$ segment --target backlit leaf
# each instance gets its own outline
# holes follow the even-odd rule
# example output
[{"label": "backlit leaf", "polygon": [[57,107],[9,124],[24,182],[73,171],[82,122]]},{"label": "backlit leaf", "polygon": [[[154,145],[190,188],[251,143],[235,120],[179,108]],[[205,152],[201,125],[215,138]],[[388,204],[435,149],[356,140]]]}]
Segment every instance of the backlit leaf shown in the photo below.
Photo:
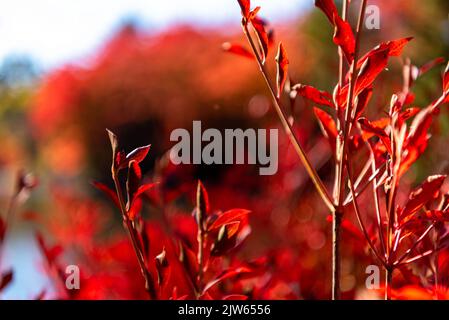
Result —
[{"label": "backlit leaf", "polygon": [[[391,143],[390,138],[382,128],[364,118],[360,118],[358,121],[364,134],[361,136],[366,140],[372,135],[374,135],[378,137],[383,143],[385,147],[391,155],[392,150],[391,149]],[[369,133],[366,136],[365,133]]]},{"label": "backlit leaf", "polygon": [[339,46],[340,46],[343,51],[346,58],[349,63],[353,63],[352,62],[354,58],[355,44],[355,40],[353,32],[351,26],[348,22],[343,20],[338,14],[334,14],[335,28],[335,32],[333,38],[334,43]]},{"label": "backlit leaf", "polygon": [[264,63],[268,54],[269,46],[269,42],[270,42],[267,30],[266,29],[266,22],[258,17],[254,17],[251,21],[252,26],[253,26],[256,33],[261,50],[262,58],[262,62]]},{"label": "backlit leaf", "polygon": [[212,222],[208,229],[209,230],[213,230],[219,228],[220,228],[224,225],[235,222],[239,222],[243,219],[247,217],[250,212],[249,210],[241,209],[232,209],[230,210],[220,214],[217,219]]},{"label": "backlit leaf", "polygon": [[289,63],[286,51],[282,43],[279,44],[278,52],[276,57],[277,67],[277,97],[280,98],[286,82],[288,74],[288,65]]}]

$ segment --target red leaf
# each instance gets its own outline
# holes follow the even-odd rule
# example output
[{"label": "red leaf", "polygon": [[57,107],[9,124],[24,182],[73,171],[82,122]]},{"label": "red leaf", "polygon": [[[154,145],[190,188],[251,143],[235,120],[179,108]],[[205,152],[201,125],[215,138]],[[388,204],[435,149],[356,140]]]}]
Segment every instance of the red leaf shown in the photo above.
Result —
[{"label": "red leaf", "polygon": [[106,185],[100,182],[94,181],[90,183],[96,188],[101,191],[107,196],[111,199],[117,208],[120,208],[120,206],[117,194],[114,190],[111,189]]},{"label": "red leaf", "polygon": [[218,277],[206,284],[206,285],[203,290],[203,294],[205,293],[211,288],[221,282],[227,279],[238,276],[243,274],[247,274],[252,272],[252,270],[246,267],[236,267],[238,268],[234,268],[223,271]]},{"label": "red leaf", "polygon": [[399,125],[401,126],[404,122],[413,117],[418,113],[419,113],[420,109],[415,107],[413,108],[408,108],[401,112],[399,116]]},{"label": "red leaf", "polygon": [[250,212],[249,210],[241,209],[232,209],[230,210],[225,212],[219,215],[217,219],[212,222],[208,229],[208,230],[212,230],[220,228],[225,225],[228,224],[242,221],[242,219],[246,218]]},{"label": "red leaf", "polygon": [[251,230],[250,226],[248,224],[247,219],[241,219],[243,220],[231,222],[224,225],[220,228],[217,235],[211,248],[211,256],[220,256],[224,255],[233,249],[239,246],[246,238],[250,234]]},{"label": "red leaf", "polygon": [[270,42],[268,34],[265,27],[266,26],[266,22],[258,17],[254,17],[251,21],[252,24],[256,33],[261,50],[263,64],[268,54],[269,46],[269,42]]},{"label": "red leaf", "polygon": [[248,296],[236,294],[231,294],[233,295],[228,295],[224,297],[223,296],[223,300],[248,300]]},{"label": "red leaf", "polygon": [[401,55],[404,48],[413,38],[414,37],[407,37],[409,38],[404,38],[391,41],[387,42],[387,44],[386,44],[389,48],[389,55],[392,56],[399,56]]},{"label": "red leaf", "polygon": [[315,115],[319,121],[319,122],[321,129],[328,140],[330,144],[333,151],[334,152],[335,152],[336,144],[336,140],[338,135],[338,131],[334,120],[328,113],[320,109],[315,107],[314,110]]},{"label": "red leaf", "polygon": [[351,64],[354,58],[355,44],[355,40],[353,32],[351,26],[348,22],[343,20],[338,14],[339,13],[334,13],[335,28],[335,32],[333,38],[333,40],[336,45],[340,46],[343,51],[348,62]]},{"label": "red leaf", "polygon": [[179,244],[179,249],[180,251],[179,256],[179,260],[183,266],[186,273],[190,278],[194,283],[196,281],[196,277],[198,273],[199,267],[197,262],[197,258],[195,254],[191,249],[186,246],[181,242]]},{"label": "red leaf", "polygon": [[357,96],[356,103],[356,114],[355,119],[357,120],[362,114],[369,102],[372,96],[373,91],[372,87],[369,87],[364,90]]},{"label": "red leaf", "polygon": [[332,97],[328,92],[322,91],[319,90],[311,86],[299,84],[296,84],[296,85],[292,87],[292,92],[297,95],[299,95],[318,104],[328,106],[332,108],[333,108]]},{"label": "red leaf", "polygon": [[150,149],[151,145],[146,145],[148,146],[143,146],[135,149],[126,155],[126,158],[121,160],[119,165],[119,169],[126,168],[128,167],[130,162],[133,161],[137,161],[135,162],[139,163],[144,160],[148,153]]},{"label": "red leaf", "polygon": [[218,233],[217,237],[214,241],[213,245],[211,247],[211,255],[216,257],[218,256],[222,256],[232,249],[236,247],[237,243],[237,233],[240,227],[240,222],[236,221],[238,222],[233,222],[223,225],[220,229]]},{"label": "red leaf", "polygon": [[423,75],[436,66],[445,62],[445,59],[441,57],[440,57],[428,62],[419,68],[419,76],[421,76]]},{"label": "red leaf", "polygon": [[13,273],[12,269],[1,274],[0,281],[0,292],[6,288],[12,281],[14,277],[13,274]]},{"label": "red leaf", "polygon": [[[363,133],[362,137],[366,140],[367,140],[373,135],[377,136],[383,143],[390,154],[392,153],[391,146],[391,142],[389,137],[383,129],[375,124],[376,123],[372,123],[365,118],[360,118],[358,121],[361,126]],[[369,134],[365,136],[365,132]]]},{"label": "red leaf", "polygon": [[366,54],[358,61],[357,68],[360,68],[366,61],[369,57],[378,53],[382,51],[388,51],[388,56],[400,56],[405,45],[413,39],[413,37],[409,37],[407,38],[403,38],[381,43]]},{"label": "red leaf", "polygon": [[136,194],[140,185],[140,182],[142,178],[142,175],[141,170],[139,165],[136,161],[132,160],[129,164],[128,177],[126,183],[127,194],[128,198],[126,206],[127,212],[131,207],[136,197]]},{"label": "red leaf", "polygon": [[286,51],[282,43],[279,44],[278,52],[276,57],[277,67],[277,97],[280,98],[288,75],[288,65],[289,63]]},{"label": "red leaf", "polygon": [[[344,229],[345,233],[353,237],[358,240],[364,241],[366,240],[364,235],[360,230],[360,229],[353,224],[350,220],[346,219],[342,219],[341,227]],[[332,215],[328,215],[325,220],[330,223],[334,220],[333,219]]]},{"label": "red leaf", "polygon": [[358,240],[365,241],[366,241],[366,239],[364,235],[360,230],[359,228],[354,225],[351,221],[347,219],[343,219],[341,224],[342,228],[345,232],[346,233],[351,236]]},{"label": "red leaf", "polygon": [[237,0],[240,6],[242,15],[244,18],[248,18],[250,13],[250,9],[251,3],[250,5],[250,0]]},{"label": "red leaf", "polygon": [[342,87],[338,84],[337,84],[334,89],[333,94],[333,98],[336,104],[337,111],[338,110],[342,110],[346,109],[348,93],[349,88],[349,84],[347,84]]},{"label": "red leaf", "polygon": [[404,153],[399,172],[400,176],[407,171],[410,167],[419,157],[425,150],[429,139],[428,132],[432,122],[432,114],[429,110],[425,109],[417,114],[413,121],[411,125],[411,129],[407,138],[404,144]]},{"label": "red leaf", "polygon": [[127,215],[130,220],[134,221],[141,211],[143,206],[143,203],[141,199],[137,198],[131,204],[129,209],[127,209]]},{"label": "red leaf", "polygon": [[410,194],[409,199],[406,204],[401,214],[402,217],[405,218],[411,215],[421,209],[425,204],[434,199],[437,195],[446,177],[445,175],[435,175],[427,178],[425,182],[424,182]]},{"label": "red leaf", "polygon": [[228,42],[226,42],[222,44],[222,47],[224,51],[235,54],[241,56],[251,59],[254,59],[254,57],[253,53],[252,53],[244,47],[240,45],[236,44],[232,44]]},{"label": "red leaf", "polygon": [[386,68],[388,60],[389,54],[388,56],[389,51],[387,47],[382,50],[378,50],[372,54],[366,59],[364,63],[360,68],[357,80],[354,91],[354,96],[359,95],[362,91],[371,86],[380,73]]},{"label": "red leaf", "polygon": [[363,138],[362,138],[360,134],[355,134],[349,138],[349,151],[353,153],[361,149],[361,148],[364,144]]},{"label": "red leaf", "polygon": [[250,20],[255,19],[253,18],[257,18],[256,17],[259,12],[261,8],[262,7],[258,6],[256,8],[251,11],[250,12],[248,18]]},{"label": "red leaf", "polygon": [[380,45],[366,54],[363,58],[359,60],[358,65],[360,69],[355,88],[355,92],[354,95],[357,96],[360,92],[369,87],[370,87],[379,74],[384,70],[387,65],[389,56],[399,56],[401,53],[404,46],[413,38],[404,38],[387,42]]},{"label": "red leaf", "polygon": [[315,6],[322,10],[330,22],[334,25],[334,16],[339,14],[338,13],[337,8],[335,4],[334,0],[315,0]]}]

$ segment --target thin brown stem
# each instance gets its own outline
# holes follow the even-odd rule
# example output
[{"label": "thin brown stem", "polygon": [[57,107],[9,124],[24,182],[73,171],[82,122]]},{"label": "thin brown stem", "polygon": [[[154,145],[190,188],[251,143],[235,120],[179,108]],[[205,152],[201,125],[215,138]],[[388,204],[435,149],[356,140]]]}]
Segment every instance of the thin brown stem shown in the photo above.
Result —
[{"label": "thin brown stem", "polygon": [[137,233],[133,225],[126,212],[126,206],[124,200],[121,186],[116,172],[112,172],[112,177],[114,181],[115,187],[119,202],[125,230],[127,230],[129,236],[141,270],[141,272],[145,282],[145,288],[149,295],[150,299],[156,299],[157,297],[155,285],[150,273],[147,268],[145,262],[141,247],[139,244],[139,241]]},{"label": "thin brown stem", "polygon": [[332,300],[339,300],[341,292],[340,289],[340,283],[341,265],[340,258],[341,260],[340,249],[340,241],[341,225],[343,213],[337,209],[333,216],[333,239],[332,243],[333,247],[332,256]]},{"label": "thin brown stem", "polygon": [[[339,85],[342,86],[344,81],[344,53],[341,47],[338,48],[339,60]],[[342,20],[345,21],[347,20],[348,10],[349,5],[348,4],[349,0],[344,0],[342,6]]]}]

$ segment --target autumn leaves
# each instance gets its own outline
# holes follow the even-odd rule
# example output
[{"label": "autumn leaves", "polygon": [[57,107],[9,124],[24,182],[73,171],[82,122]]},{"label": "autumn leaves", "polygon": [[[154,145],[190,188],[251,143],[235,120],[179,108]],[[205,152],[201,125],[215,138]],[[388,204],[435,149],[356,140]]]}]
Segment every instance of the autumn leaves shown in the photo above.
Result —
[{"label": "autumn leaves", "polygon": [[[443,74],[443,95],[424,109],[414,106],[413,82],[430,69],[442,63],[444,59],[436,59],[418,69],[407,59],[403,65],[403,90],[393,94],[386,117],[370,120],[364,115],[373,95],[377,78],[386,68],[391,57],[400,57],[405,46],[413,39],[408,37],[381,43],[363,56],[359,54],[362,30],[367,1],[361,0],[357,25],[354,32],[348,20],[348,9],[352,2],[344,0],[341,17],[333,0],[316,0],[315,4],[325,15],[334,29],[333,41],[339,49],[340,65],[338,79],[332,94],[309,85],[291,83],[286,90],[285,85],[289,78],[287,53],[281,42],[276,59],[276,88],[272,85],[265,65],[267,53],[272,41],[260,20],[257,16],[261,8],[252,9],[249,0],[238,0],[242,13],[242,26],[257,63],[273,97],[274,107],[293,145],[322,198],[332,213],[334,222],[333,297],[339,298],[339,230],[343,214],[347,215],[351,202],[358,221],[371,251],[386,270],[386,299],[391,297],[393,271],[403,265],[420,259],[438,250],[439,246],[436,242],[432,250],[421,246],[424,239],[438,222],[448,221],[449,208],[445,203],[433,204],[441,195],[441,186],[446,176],[431,176],[411,194],[408,201],[401,207],[398,200],[401,178],[425,151],[433,118],[443,103],[449,101],[449,64]],[[318,176],[293,133],[291,123],[286,120],[288,116],[282,105],[282,94],[285,90],[291,100],[301,97],[315,104],[314,113],[334,155],[335,167],[334,199],[330,198],[324,184]],[[365,221],[372,210],[363,211],[359,197],[371,184],[375,226],[368,229]],[[227,51],[249,57],[248,49],[228,44]],[[408,228],[420,221],[421,228]],[[249,25],[254,29],[255,42],[250,32]],[[363,168],[357,175],[356,169]]]}]

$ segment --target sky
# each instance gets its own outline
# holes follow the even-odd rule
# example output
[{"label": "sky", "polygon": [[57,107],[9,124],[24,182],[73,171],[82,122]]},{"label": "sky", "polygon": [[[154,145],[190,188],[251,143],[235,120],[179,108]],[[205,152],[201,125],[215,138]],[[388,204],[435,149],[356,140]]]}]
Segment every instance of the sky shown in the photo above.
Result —
[{"label": "sky", "polygon": [[[149,30],[157,30],[181,23],[193,23],[203,25],[218,25],[240,20],[240,11],[236,0],[103,0],[1,0],[0,5],[0,61],[9,56],[16,55],[22,55],[30,57],[44,69],[50,69],[85,56],[92,52],[108,39],[122,22],[132,19],[137,19],[142,27]],[[253,7],[258,5],[262,6],[261,14],[273,21],[285,17],[289,17],[299,14],[304,7],[311,4],[313,0],[252,0]]]}]

